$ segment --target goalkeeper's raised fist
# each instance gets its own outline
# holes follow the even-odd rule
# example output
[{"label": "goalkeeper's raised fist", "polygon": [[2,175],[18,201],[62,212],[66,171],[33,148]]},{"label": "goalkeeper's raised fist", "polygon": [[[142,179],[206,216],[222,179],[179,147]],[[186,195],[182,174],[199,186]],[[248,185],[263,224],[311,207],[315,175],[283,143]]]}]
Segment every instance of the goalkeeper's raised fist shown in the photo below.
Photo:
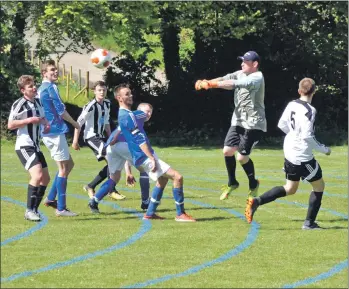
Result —
[{"label": "goalkeeper's raised fist", "polygon": [[212,88],[217,88],[218,86],[218,82],[213,80],[207,80],[203,79],[205,80],[198,80],[195,84],[195,89],[198,90],[204,89],[206,90]]}]

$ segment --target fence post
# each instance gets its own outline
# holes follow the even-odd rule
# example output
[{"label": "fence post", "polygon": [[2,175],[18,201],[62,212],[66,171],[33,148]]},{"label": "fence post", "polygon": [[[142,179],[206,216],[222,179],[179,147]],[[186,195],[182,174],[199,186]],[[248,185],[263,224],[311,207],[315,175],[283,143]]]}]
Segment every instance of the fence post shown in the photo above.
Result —
[{"label": "fence post", "polygon": [[89,96],[89,71],[87,71],[86,74],[86,88],[85,95],[88,100]]},{"label": "fence post", "polygon": [[62,77],[63,81],[65,78],[65,65],[63,62],[63,66]]},{"label": "fence post", "polygon": [[55,61],[57,69],[57,73],[59,77],[60,68],[59,70],[59,61],[58,57],[56,57],[56,61]]},{"label": "fence post", "polygon": [[79,90],[81,90],[81,69],[79,69],[78,81],[79,85]]},{"label": "fence post", "polygon": [[37,60],[37,64],[39,68],[40,66],[40,58],[38,56]]},{"label": "fence post", "polygon": [[69,78],[71,82],[72,80],[73,75],[72,70],[72,66],[70,66],[70,71]]},{"label": "fence post", "polygon": [[31,49],[31,64],[34,64],[34,51],[35,50]]},{"label": "fence post", "polygon": [[69,77],[67,74],[66,83],[66,100],[69,100],[69,85],[70,85],[69,81]]}]

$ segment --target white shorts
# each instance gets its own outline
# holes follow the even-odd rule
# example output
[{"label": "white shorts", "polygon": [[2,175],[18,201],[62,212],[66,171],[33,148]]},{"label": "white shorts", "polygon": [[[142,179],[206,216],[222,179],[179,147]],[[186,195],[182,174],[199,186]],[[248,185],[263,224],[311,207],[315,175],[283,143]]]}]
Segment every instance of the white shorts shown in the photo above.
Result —
[{"label": "white shorts", "polygon": [[132,157],[127,144],[126,142],[117,142],[117,143],[111,146],[109,145],[106,150],[106,159],[108,163],[109,173],[113,174],[117,171],[121,171],[124,167],[126,160],[130,161],[131,165],[132,163]]},{"label": "white shorts", "polygon": [[65,161],[70,159],[70,156],[68,144],[64,133],[60,135],[54,136],[47,136],[42,138],[43,142],[50,152],[51,156],[52,159],[56,161]]},{"label": "white shorts", "polygon": [[170,168],[170,165],[169,165],[160,159],[158,157],[154,152],[154,156],[156,163],[157,169],[155,172],[151,172],[151,162],[149,158],[146,159],[140,167],[146,172],[153,181],[157,181],[159,177],[160,177],[166,173]]}]

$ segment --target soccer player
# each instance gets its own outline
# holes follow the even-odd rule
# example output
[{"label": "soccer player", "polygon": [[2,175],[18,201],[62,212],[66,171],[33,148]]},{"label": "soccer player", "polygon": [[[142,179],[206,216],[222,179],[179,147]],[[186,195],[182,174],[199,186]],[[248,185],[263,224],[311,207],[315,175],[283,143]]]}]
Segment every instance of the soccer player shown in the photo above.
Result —
[{"label": "soccer player", "polygon": [[[127,184],[133,186],[135,182],[135,180],[131,172],[130,164],[132,163],[132,157],[125,139],[119,127],[113,131],[105,145],[107,147],[106,152],[106,157],[111,180],[107,180],[101,187],[93,198],[90,199],[89,206],[93,213],[99,213],[98,204],[105,196],[113,183],[117,184],[120,179],[122,169],[125,167]],[[145,172],[141,172],[140,176],[141,196],[142,200],[141,205],[141,209],[145,210],[148,209],[149,203],[149,175]],[[151,105],[147,103],[140,103],[137,109],[144,112],[148,116],[137,120],[137,124],[139,127],[143,127],[145,121],[148,121],[151,117],[153,109]]]},{"label": "soccer player", "polygon": [[167,164],[158,158],[151,146],[143,127],[138,125],[139,121],[148,118],[148,115],[141,110],[131,111],[131,107],[133,103],[133,97],[130,89],[127,84],[120,84],[114,88],[114,96],[119,104],[119,109],[118,120],[121,131],[125,138],[133,160],[133,165],[141,171],[145,171],[152,180],[156,181],[156,185],[153,190],[149,206],[143,218],[144,219],[164,219],[155,213],[162,197],[163,191],[169,179],[173,180],[173,194],[176,206],[176,215],[175,220],[181,222],[195,222],[195,219],[190,216],[184,211],[183,177],[177,171],[173,169]]},{"label": "soccer player", "polygon": [[[105,160],[106,151],[104,145],[105,140],[104,133],[105,131],[108,138],[111,132],[109,123],[111,102],[105,98],[107,91],[107,87],[103,81],[97,81],[94,86],[94,90],[95,98],[85,105],[77,121],[81,128],[85,123],[84,136],[84,141],[96,156],[98,162]],[[91,199],[95,195],[95,187],[108,177],[108,165],[105,165],[103,168],[91,182],[83,187],[83,188],[88,194]],[[75,129],[72,147],[76,150],[80,150],[78,142],[81,129]],[[119,200],[125,199],[126,197],[118,192],[115,188],[108,194],[112,199]]]},{"label": "soccer player", "polygon": [[27,208],[24,216],[26,220],[35,221],[42,221],[38,209],[41,202],[50,179],[46,161],[44,156],[40,149],[40,124],[42,124],[45,132],[50,128],[48,123],[44,116],[44,112],[39,99],[35,98],[37,91],[34,82],[33,76],[27,75],[22,75],[18,80],[17,84],[19,89],[24,96],[14,102],[12,106],[8,121],[8,129],[12,130],[17,129],[17,135],[15,149],[17,154],[25,169],[29,172],[30,176],[27,192]]},{"label": "soccer player", "polygon": [[234,95],[234,100],[235,108],[232,116],[231,125],[225,138],[223,152],[229,179],[228,185],[222,188],[221,200],[227,199],[230,193],[238,188],[239,184],[236,178],[236,165],[235,152],[237,151],[237,158],[244,170],[249,180],[249,196],[257,196],[258,192],[259,182],[255,177],[255,171],[253,162],[249,156],[253,147],[258,143],[262,135],[267,129],[264,101],[265,87],[264,78],[262,72],[258,70],[260,61],[259,55],[254,51],[250,51],[241,56],[237,57],[242,61],[240,70],[212,80],[198,80],[195,85],[196,90],[204,89],[221,88],[229,90],[235,90]]},{"label": "soccer player", "polygon": [[277,199],[289,195],[295,194],[298,188],[300,179],[309,182],[312,186],[312,191],[310,195],[307,215],[304,223],[301,229],[317,229],[321,228],[315,221],[320,207],[325,186],[320,165],[315,159],[312,151],[314,149],[326,155],[331,155],[331,150],[327,147],[316,140],[314,134],[314,125],[316,113],[316,109],[311,104],[316,89],[314,81],[309,78],[305,78],[300,81],[298,91],[300,98],[289,103],[283,113],[279,121],[278,126],[286,135],[283,147],[285,159],[284,164],[284,168],[286,175],[286,184],[283,186],[277,186],[266,192],[259,197],[255,198],[249,198],[246,206],[245,215],[248,222],[252,222],[254,214],[259,206],[264,205]]},{"label": "soccer player", "polygon": [[[48,60],[43,63],[41,70],[43,81],[38,91],[41,103],[44,109],[45,115],[50,124],[50,129],[48,132],[42,131],[43,141],[45,145],[51,153],[51,157],[55,160],[58,167],[58,172],[56,175],[48,195],[44,202],[45,205],[56,209],[56,216],[76,216],[77,214],[66,208],[66,199],[67,179],[69,174],[73,168],[74,163],[70,154],[65,134],[69,131],[67,124],[63,121],[65,120],[72,124],[76,128],[80,128],[78,123],[69,115],[60,97],[57,87],[54,82],[58,79],[58,72],[54,60]],[[57,195],[59,200],[55,200]]]}]

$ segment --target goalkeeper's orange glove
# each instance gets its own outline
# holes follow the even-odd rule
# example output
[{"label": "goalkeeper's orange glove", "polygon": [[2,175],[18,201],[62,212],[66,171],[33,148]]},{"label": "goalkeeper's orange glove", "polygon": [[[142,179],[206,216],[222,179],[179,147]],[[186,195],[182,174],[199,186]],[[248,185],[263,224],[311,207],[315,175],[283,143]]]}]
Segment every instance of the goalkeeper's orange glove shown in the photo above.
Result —
[{"label": "goalkeeper's orange glove", "polygon": [[212,88],[217,88],[218,86],[218,82],[216,81],[210,80],[210,81],[203,79],[205,80],[198,80],[195,84],[195,89],[198,90],[204,89],[206,90]]}]

